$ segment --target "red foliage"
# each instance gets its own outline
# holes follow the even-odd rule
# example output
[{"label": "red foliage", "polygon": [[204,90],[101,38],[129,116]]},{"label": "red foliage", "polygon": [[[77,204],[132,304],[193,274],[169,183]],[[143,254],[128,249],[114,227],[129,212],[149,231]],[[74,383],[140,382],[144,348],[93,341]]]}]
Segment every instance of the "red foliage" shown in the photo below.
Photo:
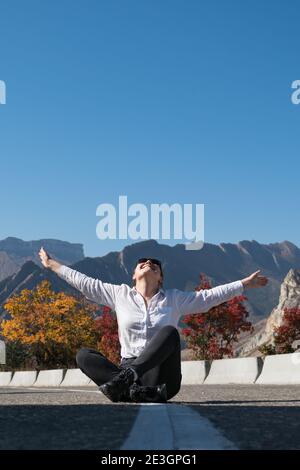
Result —
[{"label": "red foliage", "polygon": [[109,307],[105,306],[102,309],[102,314],[95,321],[95,330],[99,336],[99,340],[97,346],[100,351],[111,361],[117,365],[119,364],[120,360],[120,346],[118,334],[118,326],[117,322],[116,315]]},{"label": "red foliage", "polygon": [[[193,350],[197,359],[219,359],[225,356],[233,357],[233,343],[237,341],[240,333],[247,331],[254,331],[251,322],[246,320],[248,313],[243,303],[246,297],[241,295],[210,309],[208,312],[203,313],[189,314],[185,315],[182,320],[188,326],[182,329],[182,333],[186,340],[187,346]],[[200,273],[200,283],[195,290],[210,289],[211,285],[204,273]]]},{"label": "red foliage", "polygon": [[293,343],[300,340],[300,307],[294,307],[292,308],[285,308],[282,323],[282,325],[276,328],[274,334],[274,345],[276,354],[292,353],[297,349],[297,346],[293,347]]}]

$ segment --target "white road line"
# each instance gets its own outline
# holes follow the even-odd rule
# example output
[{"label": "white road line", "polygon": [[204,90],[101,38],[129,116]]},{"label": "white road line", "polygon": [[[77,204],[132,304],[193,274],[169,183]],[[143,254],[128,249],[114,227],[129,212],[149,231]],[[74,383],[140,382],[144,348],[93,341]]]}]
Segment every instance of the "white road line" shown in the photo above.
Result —
[{"label": "white road line", "polygon": [[170,425],[169,416],[167,410],[167,405],[163,404],[157,404],[157,406],[149,406],[142,404],[141,405],[135,421],[128,437],[121,447],[121,450],[139,450],[143,449],[152,450],[173,449],[173,438]]},{"label": "white road line", "polygon": [[186,450],[190,449],[211,450],[237,450],[237,447],[222,434],[213,424],[210,420],[204,417],[199,413],[188,406],[184,405],[177,406],[173,404],[168,408],[174,435],[174,440],[175,448]]},{"label": "white road line", "polygon": [[223,436],[213,425],[209,420],[205,418],[188,406],[179,404],[158,404],[149,408],[148,404],[142,404],[133,426],[128,437],[121,447],[121,450],[217,450],[229,450],[237,449],[235,445]]}]

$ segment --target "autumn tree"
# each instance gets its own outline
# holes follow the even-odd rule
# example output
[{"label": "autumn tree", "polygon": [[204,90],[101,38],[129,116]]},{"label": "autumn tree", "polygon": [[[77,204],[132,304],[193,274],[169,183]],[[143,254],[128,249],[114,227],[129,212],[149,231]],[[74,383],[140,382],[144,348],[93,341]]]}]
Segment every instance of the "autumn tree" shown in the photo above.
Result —
[{"label": "autumn tree", "polygon": [[97,333],[94,327],[94,317],[98,307],[88,302],[83,297],[77,298],[62,292],[57,293],[52,290],[49,281],[43,281],[33,290],[24,289],[18,294],[11,297],[3,307],[10,318],[1,322],[1,333],[8,345],[8,351],[15,355],[17,367],[35,366],[37,368],[75,367],[75,359],[76,353],[81,346],[95,347],[97,343]]},{"label": "autumn tree", "polygon": [[[182,329],[182,333],[186,341],[188,347],[194,351],[196,359],[205,360],[219,359],[225,356],[229,357],[233,357],[233,344],[238,341],[239,334],[246,331],[254,331],[251,322],[247,321],[248,313],[243,303],[247,297],[240,295],[211,309],[206,313],[186,314],[181,321],[187,326]],[[204,289],[210,289],[211,285],[204,273],[200,273],[200,284],[194,289],[197,291]]]},{"label": "autumn tree", "polygon": [[282,319],[282,324],[278,327],[274,327],[274,335],[273,344],[264,345],[259,348],[260,352],[265,355],[276,354],[294,353],[299,347],[300,335],[300,307],[295,307],[289,308],[285,307]]}]

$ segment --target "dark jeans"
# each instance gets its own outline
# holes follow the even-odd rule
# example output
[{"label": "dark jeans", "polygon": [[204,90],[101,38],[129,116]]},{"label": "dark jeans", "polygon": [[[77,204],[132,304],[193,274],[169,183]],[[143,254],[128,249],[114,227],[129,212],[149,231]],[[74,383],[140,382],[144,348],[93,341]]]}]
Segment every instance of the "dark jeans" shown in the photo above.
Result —
[{"label": "dark jeans", "polygon": [[176,395],[180,389],[182,376],[181,371],[180,337],[177,329],[169,324],[161,328],[153,337],[139,356],[134,358],[123,358],[119,366],[117,366],[110,361],[101,353],[95,350],[88,348],[83,348],[77,353],[76,360],[79,368],[99,386],[109,381],[124,368],[133,365],[139,376],[139,385],[155,386],[165,382],[167,390],[167,398],[169,399]]}]

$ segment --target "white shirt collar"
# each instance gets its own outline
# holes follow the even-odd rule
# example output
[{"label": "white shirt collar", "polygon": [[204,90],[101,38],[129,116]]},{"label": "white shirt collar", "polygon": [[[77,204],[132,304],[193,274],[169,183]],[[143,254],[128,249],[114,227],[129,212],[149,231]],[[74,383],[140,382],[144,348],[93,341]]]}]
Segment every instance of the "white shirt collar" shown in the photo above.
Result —
[{"label": "white shirt collar", "polygon": [[[164,295],[165,295],[165,291],[162,287],[160,288],[159,289],[155,295],[154,293],[154,296],[160,293]],[[136,286],[133,286],[131,290],[136,294],[140,294],[139,293],[136,288]]]}]

